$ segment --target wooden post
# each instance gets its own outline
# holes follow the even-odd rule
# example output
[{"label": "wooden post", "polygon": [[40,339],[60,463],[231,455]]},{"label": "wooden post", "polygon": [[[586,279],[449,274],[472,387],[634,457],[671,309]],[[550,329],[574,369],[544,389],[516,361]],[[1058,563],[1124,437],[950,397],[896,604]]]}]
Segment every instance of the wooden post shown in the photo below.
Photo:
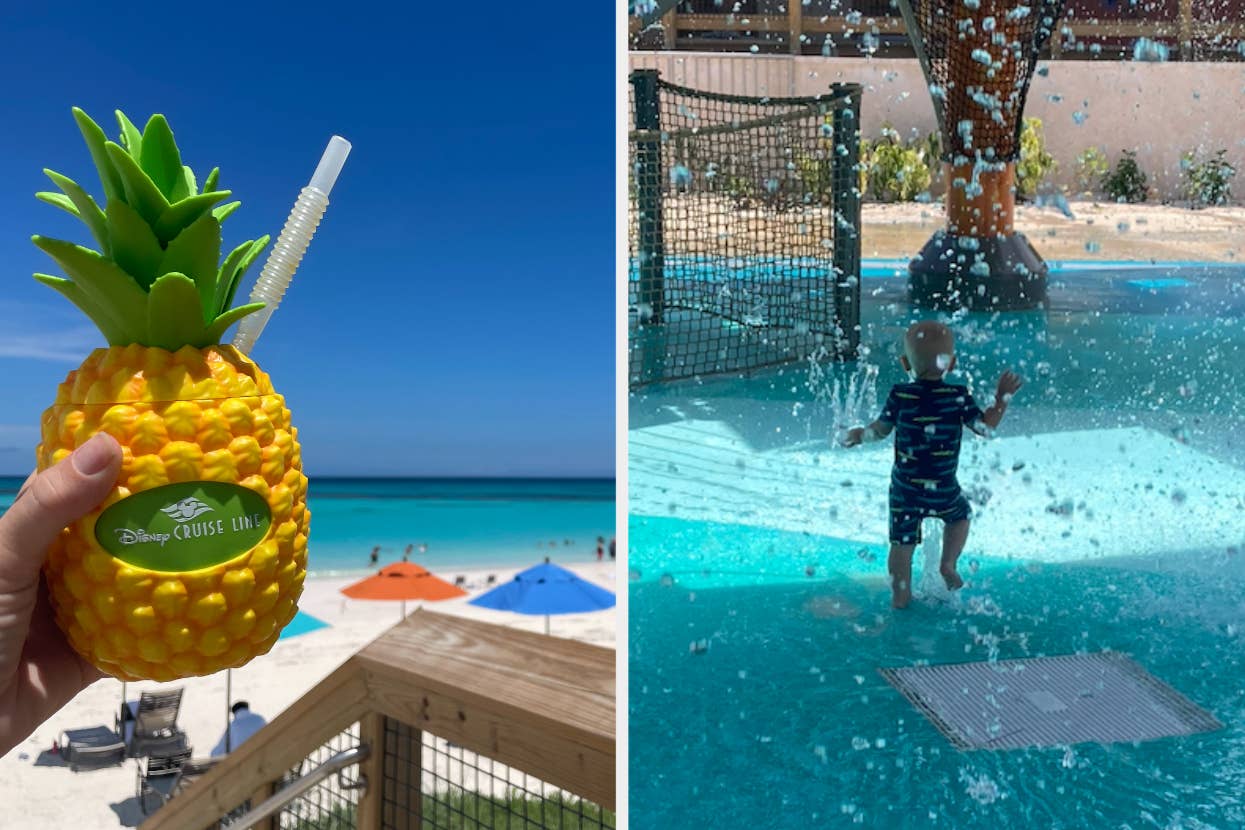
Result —
[{"label": "wooden post", "polygon": [[663,31],[664,43],[664,49],[668,51],[672,51],[676,49],[677,34],[677,7],[675,7],[661,17],[661,23]]},{"label": "wooden post", "polygon": [[802,52],[803,17],[802,12],[803,0],[788,0],[789,48],[790,53],[799,56]]},{"label": "wooden post", "polygon": [[[423,827],[422,814],[422,732],[404,723],[386,718],[382,727],[382,734],[396,737],[394,741],[382,740],[383,759],[382,772],[384,783],[382,787],[383,799],[382,812],[383,826],[389,830],[419,830]],[[366,826],[361,825],[361,830],[369,830]]]},{"label": "wooden post", "polygon": [[371,748],[371,753],[367,761],[361,765],[360,772],[366,779],[366,788],[359,799],[356,826],[362,830],[381,830],[381,808],[383,800],[384,774],[383,776],[385,750],[384,741],[384,717],[378,713],[370,712],[360,719],[360,741]]},{"label": "wooden post", "polygon": [[1179,0],[1179,47],[1181,60],[1190,61],[1194,59],[1193,40],[1193,0]]},{"label": "wooden post", "polygon": [[[261,804],[275,792],[275,788],[272,782],[265,782],[251,795],[249,800],[252,809]],[[269,816],[254,825],[254,830],[280,830],[274,823],[274,816]]]}]

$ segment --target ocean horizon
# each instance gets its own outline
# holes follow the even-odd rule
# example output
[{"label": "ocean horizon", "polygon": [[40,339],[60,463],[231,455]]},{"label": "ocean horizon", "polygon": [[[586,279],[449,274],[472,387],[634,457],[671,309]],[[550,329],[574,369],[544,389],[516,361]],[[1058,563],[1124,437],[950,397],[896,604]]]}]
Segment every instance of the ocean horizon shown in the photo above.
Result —
[{"label": "ocean horizon", "polygon": [[[379,565],[400,560],[408,544],[414,546],[410,559],[438,573],[476,569],[511,569],[536,564],[548,556],[552,561],[568,563],[595,561],[597,536],[608,541],[615,536],[615,479],[608,478],[311,477],[307,502],[312,515],[308,551],[308,576],[315,577],[365,574],[375,569],[368,559],[373,547],[380,546]],[[8,508],[25,477],[0,476],[0,515]]]}]

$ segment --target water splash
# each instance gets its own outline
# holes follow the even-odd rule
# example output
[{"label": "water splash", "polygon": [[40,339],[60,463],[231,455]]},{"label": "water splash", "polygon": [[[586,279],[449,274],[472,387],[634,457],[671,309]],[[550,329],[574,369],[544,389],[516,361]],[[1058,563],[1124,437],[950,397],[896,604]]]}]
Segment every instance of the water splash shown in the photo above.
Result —
[{"label": "water splash", "polygon": [[813,394],[815,409],[829,417],[829,430],[832,446],[837,446],[842,435],[849,429],[871,422],[878,413],[878,393],[877,386],[879,369],[877,365],[862,362],[850,370],[840,365],[822,363],[821,359],[829,358],[828,353],[810,356],[807,386]]}]

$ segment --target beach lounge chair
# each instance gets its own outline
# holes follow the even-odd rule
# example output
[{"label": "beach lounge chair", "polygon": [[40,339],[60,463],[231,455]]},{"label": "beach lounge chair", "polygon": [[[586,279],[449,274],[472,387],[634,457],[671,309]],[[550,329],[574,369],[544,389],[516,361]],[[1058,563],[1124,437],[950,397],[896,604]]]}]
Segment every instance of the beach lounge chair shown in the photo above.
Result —
[{"label": "beach lounge chair", "polygon": [[486,582],[486,587],[490,587],[495,585],[497,581],[497,577],[496,574],[488,574]]},{"label": "beach lounge chair", "polygon": [[466,585],[467,577],[464,575],[458,575],[455,579],[454,586],[461,588]]},{"label": "beach lounge chair", "polygon": [[167,754],[152,754],[147,760],[145,765],[140,761],[138,768],[136,789],[139,805],[144,815],[149,814],[154,808],[149,809],[149,804],[153,799],[157,802],[156,807],[163,805],[171,797],[182,766],[190,760],[191,750],[188,748]]},{"label": "beach lounge chair", "polygon": [[117,730],[125,739],[127,756],[137,758],[155,754],[168,754],[185,748],[185,733],[176,725],[183,689],[164,692],[143,692],[137,704],[123,703]]},{"label": "beach lounge chair", "polygon": [[153,755],[148,758],[146,768],[139,767],[137,790],[140,807],[145,815],[159,808],[213,768],[220,759],[216,758],[193,759],[189,748],[166,755]]},{"label": "beach lounge chair", "polygon": [[78,772],[81,768],[96,768],[121,763],[125,760],[126,748],[124,739],[118,732],[101,725],[88,728],[67,730],[61,734],[60,743],[62,757],[74,772]]}]

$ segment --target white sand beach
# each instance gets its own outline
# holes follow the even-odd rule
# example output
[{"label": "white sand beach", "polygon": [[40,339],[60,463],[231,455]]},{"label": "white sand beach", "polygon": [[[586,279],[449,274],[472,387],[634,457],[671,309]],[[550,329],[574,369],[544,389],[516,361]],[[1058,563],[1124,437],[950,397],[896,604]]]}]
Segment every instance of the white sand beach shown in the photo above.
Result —
[{"label": "white sand beach", "polygon": [[[0,759],[0,803],[7,804],[8,815],[0,820],[0,828],[73,828],[77,830],[136,826],[142,817],[135,798],[137,761],[129,760],[122,765],[74,773],[50,749],[62,730],[104,725],[111,728],[121,700],[121,683],[110,678],[95,683],[35,730],[30,737]],[[400,603],[348,600],[338,590],[357,578],[308,578],[299,608],[330,626],[278,642],[269,654],[232,673],[233,700],[248,700],[252,710],[270,720],[308,691],[357,650],[399,621]],[[128,685],[125,695],[132,700],[144,689],[184,687],[179,724],[186,732],[195,756],[207,756],[222,736],[226,721],[226,679],[223,673],[169,684],[137,683]],[[614,648],[616,609],[601,612],[552,617],[551,634]],[[433,610],[536,632],[544,631],[545,619],[483,609],[467,604],[467,598],[427,604]],[[558,562],[584,578],[615,592],[626,587],[617,581],[614,561],[601,562]],[[468,594],[480,594],[490,573],[505,582],[520,568],[468,572]],[[408,614],[418,603],[407,603]]]}]

